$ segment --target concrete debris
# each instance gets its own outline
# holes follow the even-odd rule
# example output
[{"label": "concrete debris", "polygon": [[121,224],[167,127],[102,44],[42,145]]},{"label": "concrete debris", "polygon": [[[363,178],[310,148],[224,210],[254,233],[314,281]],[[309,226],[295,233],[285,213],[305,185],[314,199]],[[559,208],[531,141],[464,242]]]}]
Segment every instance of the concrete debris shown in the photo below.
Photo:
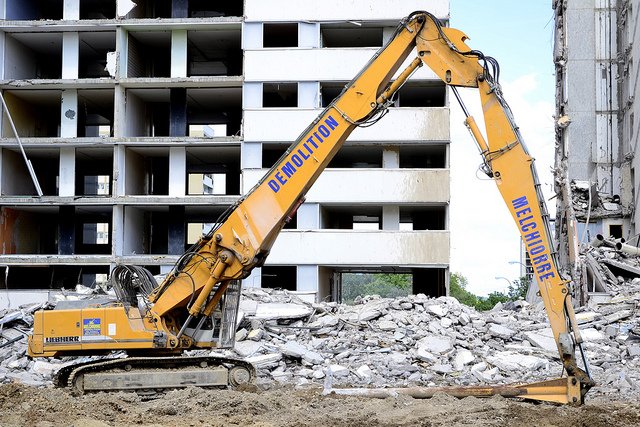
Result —
[{"label": "concrete debris", "polygon": [[[373,296],[359,298],[357,304],[309,303],[289,292],[263,289],[243,290],[243,310],[233,349],[222,351],[225,355],[245,359],[257,367],[259,387],[268,388],[275,384],[285,384],[294,386],[319,385],[327,381],[337,386],[372,387],[460,386],[528,382],[557,378],[561,369],[557,349],[542,304],[506,304],[488,312],[479,312],[449,297],[431,298],[420,295],[392,299]],[[599,385],[591,393],[614,393],[637,398],[640,394],[640,319],[637,308],[640,303],[640,286],[626,279],[621,293],[605,301],[590,301],[589,306],[576,309],[586,352],[594,378]],[[85,358],[47,358],[32,360],[26,357],[26,338],[35,307],[31,306],[0,313],[0,383],[16,381],[43,386],[50,385],[52,376],[61,367]],[[598,250],[616,250],[602,245]],[[281,311],[270,311],[277,306]]]}]

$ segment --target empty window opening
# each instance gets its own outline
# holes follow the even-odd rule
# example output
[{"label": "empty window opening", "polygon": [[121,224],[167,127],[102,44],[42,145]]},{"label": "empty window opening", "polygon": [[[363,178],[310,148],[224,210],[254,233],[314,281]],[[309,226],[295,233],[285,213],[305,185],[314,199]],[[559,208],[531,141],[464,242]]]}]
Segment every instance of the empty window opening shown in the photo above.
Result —
[{"label": "empty window opening", "polygon": [[227,125],[225,124],[218,125],[212,124],[205,125],[189,125],[188,130],[188,137],[210,138],[227,136],[228,134]]},{"label": "empty window opening", "polygon": [[31,207],[18,209],[3,207],[0,210],[2,230],[2,246],[1,250],[3,255],[18,254],[57,254],[57,223],[58,215],[57,208],[53,207],[41,208],[43,207]]},{"label": "empty window opening", "polygon": [[623,237],[623,228],[622,224],[610,224],[609,227],[609,235],[614,238],[618,239]]},{"label": "empty window opening", "polygon": [[232,136],[240,135],[241,131],[242,115],[242,87],[225,87],[223,88],[191,88],[186,91],[187,122],[185,125],[185,130],[191,130],[190,126],[195,125],[202,126],[204,137]]},{"label": "empty window opening", "polygon": [[446,159],[447,146],[443,144],[422,144],[424,145],[408,146],[400,146],[399,151],[399,162],[400,168],[438,169],[439,168],[447,168]]},{"label": "empty window opening", "polygon": [[126,149],[125,158],[125,168],[128,172],[125,176],[125,194],[130,195],[168,195],[169,173],[169,158],[168,149],[164,148],[155,148],[131,147]]},{"label": "empty window opening", "polygon": [[400,222],[401,226],[408,230],[446,230],[446,206],[412,206],[404,207],[400,207]]},{"label": "empty window opening", "polygon": [[214,148],[187,148],[187,160],[188,186],[187,190],[189,194],[230,195],[240,195],[240,151],[239,147],[218,147]]},{"label": "empty window opening", "polygon": [[423,293],[430,297],[436,298],[442,296],[446,296],[448,293],[446,284],[448,272],[446,268],[413,268],[412,273],[413,278],[412,281],[413,286],[412,293],[414,294]]},{"label": "empty window opening", "polygon": [[82,243],[86,245],[103,245],[109,243],[109,223],[84,223],[82,229]]},{"label": "empty window opening", "polygon": [[[1,171],[2,175],[0,193],[5,196],[31,196],[37,194],[30,175],[26,167],[21,153],[17,147],[12,149],[2,148],[2,160]],[[26,149],[25,152],[32,165],[44,195],[58,195],[59,153],[59,149]]]},{"label": "empty window opening", "polygon": [[326,229],[341,229],[370,231],[382,229],[381,219],[382,217],[382,208],[378,206],[323,206],[321,209],[321,228]]},{"label": "empty window opening", "polygon": [[115,32],[84,32],[79,34],[79,64],[78,74],[79,78],[91,78],[110,77],[110,74],[106,71],[107,55],[108,52],[114,52],[116,48],[115,36]]},{"label": "empty window opening", "polygon": [[43,32],[41,33],[16,33],[6,34],[5,41],[4,67],[5,79],[60,79],[62,74],[62,33]]},{"label": "empty window opening", "polygon": [[263,47],[266,48],[294,47],[298,46],[298,23],[279,23],[269,24],[265,23],[263,26]]},{"label": "empty window opening", "polygon": [[239,17],[243,16],[243,1],[241,0],[218,2],[213,2],[210,0],[189,0],[189,16],[193,18],[219,17],[232,16]]},{"label": "empty window opening", "polygon": [[77,135],[80,137],[108,137],[113,136],[114,104],[114,94],[113,90],[107,89],[86,89],[84,90],[78,90],[78,122]]},{"label": "empty window opening", "polygon": [[201,173],[190,173],[188,180],[188,195],[222,195],[226,194],[226,174],[222,173],[209,173],[205,174]]},{"label": "empty window opening", "polygon": [[170,89],[128,89],[126,93],[126,119],[124,124],[126,136],[169,136],[170,122]]},{"label": "empty window opening", "polygon": [[171,33],[168,31],[150,32],[139,31],[137,32],[129,32],[128,39],[128,63],[127,77],[170,77],[171,55]]},{"label": "empty window opening", "polygon": [[277,144],[262,144],[262,168],[269,168],[273,167],[286,151],[289,146]]},{"label": "empty window opening", "polygon": [[110,183],[111,177],[108,175],[88,175],[83,177],[83,195],[97,195],[106,196],[110,195]]},{"label": "empty window opening", "polygon": [[298,87],[297,83],[263,83],[263,107],[268,108],[278,108],[297,107],[298,103]]},{"label": "empty window opening", "polygon": [[413,82],[409,81],[400,89],[396,95],[396,107],[444,107],[446,104],[446,85],[443,83],[433,83]]},{"label": "empty window opening", "polygon": [[261,287],[263,288],[282,289],[291,291],[295,291],[297,288],[297,270],[296,266],[263,266],[261,269]]},{"label": "empty window opening", "polygon": [[113,171],[113,152],[111,149],[95,148],[89,149],[81,148],[76,149],[75,164],[75,180],[76,194],[82,196],[110,195],[110,183]]},{"label": "empty window opening", "polygon": [[5,0],[6,20],[61,20],[63,17],[63,0]]},{"label": "empty window opening", "polygon": [[357,298],[361,298],[368,295],[378,295],[384,298],[393,298],[411,295],[413,288],[413,276],[409,273],[345,272],[341,274],[341,291],[342,303],[349,304],[353,304]]},{"label": "empty window opening", "polygon": [[382,166],[383,147],[378,145],[376,146],[347,146],[342,148],[329,163],[328,168],[381,168]]},{"label": "empty window opening", "polygon": [[241,33],[239,29],[237,30],[223,30],[207,31],[201,30],[188,32],[188,45],[187,49],[188,61],[188,76],[237,76],[242,75],[243,59],[243,53],[241,47]]},{"label": "empty window opening", "polygon": [[116,2],[109,0],[82,0],[80,3],[80,19],[114,19],[116,11]]},{"label": "empty window opening", "polygon": [[[61,91],[55,90],[10,90],[3,93],[9,110],[11,111],[17,131],[21,138],[32,137],[59,137],[60,117]],[[8,120],[3,120],[2,136],[6,138],[14,138],[15,136]]]},{"label": "empty window opening", "polygon": [[4,271],[0,268],[0,288],[27,290],[59,290],[63,288],[67,291],[75,289],[76,285],[81,284],[92,288],[99,283],[105,281],[109,271],[109,265],[53,265],[51,266],[11,266],[9,269],[6,283]]},{"label": "empty window opening", "polygon": [[321,82],[320,87],[321,107],[325,108],[328,106],[341,94],[348,82]]},{"label": "empty window opening", "polygon": [[346,26],[342,25],[338,26],[337,25],[320,25],[322,47],[333,48],[366,47],[381,47],[383,44],[383,27],[375,27],[357,26],[353,24]]},{"label": "empty window opening", "polygon": [[172,12],[172,0],[135,0],[136,5],[125,17],[129,19],[138,18],[171,18]]}]

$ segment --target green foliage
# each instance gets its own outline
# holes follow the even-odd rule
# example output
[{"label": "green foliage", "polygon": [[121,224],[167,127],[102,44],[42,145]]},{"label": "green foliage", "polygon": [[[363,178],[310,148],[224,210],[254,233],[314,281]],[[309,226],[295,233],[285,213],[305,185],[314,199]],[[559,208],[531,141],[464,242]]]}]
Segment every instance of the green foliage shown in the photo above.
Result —
[{"label": "green foliage", "polygon": [[524,277],[514,280],[508,289],[506,293],[500,292],[492,292],[486,297],[477,296],[466,290],[469,281],[465,277],[458,273],[452,273],[450,277],[450,296],[454,297],[461,303],[475,308],[480,311],[485,311],[490,310],[498,303],[503,303],[525,298],[529,285],[529,280]]},{"label": "green foliage", "polygon": [[395,298],[401,296],[406,296],[412,293],[412,274],[394,274],[372,273],[344,273],[342,276],[342,296],[343,302],[349,304],[353,303],[356,297],[368,295],[379,295],[383,297]]}]

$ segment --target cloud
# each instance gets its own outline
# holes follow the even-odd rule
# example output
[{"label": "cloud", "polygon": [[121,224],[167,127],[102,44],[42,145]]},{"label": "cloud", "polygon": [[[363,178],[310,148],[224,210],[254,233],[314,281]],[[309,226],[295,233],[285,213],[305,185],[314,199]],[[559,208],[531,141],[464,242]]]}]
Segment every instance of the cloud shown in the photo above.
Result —
[{"label": "cloud", "polygon": [[[520,261],[520,243],[518,231],[508,210],[493,181],[477,169],[482,160],[473,140],[463,124],[464,117],[461,110],[455,103],[455,98],[451,97],[451,155],[452,197],[450,215],[451,243],[451,271],[460,273],[469,279],[469,291],[485,296],[493,290],[504,291],[508,285],[506,281],[494,279],[499,275],[512,280],[520,277],[520,266],[509,261]],[[538,172],[547,200],[553,193],[553,177],[550,170],[554,155],[553,104],[540,99],[536,92],[540,90],[535,74],[527,74],[511,82],[503,83],[503,92],[510,106],[531,155],[535,158]],[[460,91],[467,106],[482,130],[484,125],[480,103],[475,88]]]}]

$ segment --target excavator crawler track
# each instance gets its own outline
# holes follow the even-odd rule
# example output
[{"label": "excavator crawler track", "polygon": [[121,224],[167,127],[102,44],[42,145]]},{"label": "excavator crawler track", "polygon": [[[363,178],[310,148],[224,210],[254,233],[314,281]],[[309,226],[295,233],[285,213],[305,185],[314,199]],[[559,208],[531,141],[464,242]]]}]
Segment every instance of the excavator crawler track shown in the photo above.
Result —
[{"label": "excavator crawler track", "polygon": [[248,362],[231,358],[212,356],[201,356],[191,357],[174,356],[170,357],[137,357],[102,360],[67,366],[61,369],[53,380],[58,387],[68,387],[75,393],[121,391],[136,391],[140,393],[156,393],[171,389],[193,386],[200,387],[236,387],[255,384],[256,369]]}]

